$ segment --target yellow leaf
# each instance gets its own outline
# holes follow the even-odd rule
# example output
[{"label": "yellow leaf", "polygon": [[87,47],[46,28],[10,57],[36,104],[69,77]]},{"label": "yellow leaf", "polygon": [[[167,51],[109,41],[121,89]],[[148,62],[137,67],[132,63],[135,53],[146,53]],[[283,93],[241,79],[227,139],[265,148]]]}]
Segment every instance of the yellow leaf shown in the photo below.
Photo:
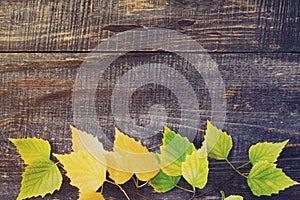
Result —
[{"label": "yellow leaf", "polygon": [[155,171],[143,173],[136,173],[137,178],[142,181],[148,181],[154,177],[159,173],[159,170],[155,170]]},{"label": "yellow leaf", "polygon": [[141,144],[141,143],[136,141],[128,136],[124,134],[117,129],[115,129],[115,133],[114,150],[115,152],[126,153],[126,152],[140,154],[145,153],[149,153],[148,149]]},{"label": "yellow leaf", "polygon": [[93,191],[89,191],[87,192],[80,192],[79,197],[79,199],[77,200],[105,200],[102,194],[98,192]]},{"label": "yellow leaf", "polygon": [[105,154],[106,152],[103,147],[102,143],[98,141],[98,139],[92,135],[80,130],[79,130],[72,126],[70,126],[72,133],[72,148],[74,152],[77,152],[82,151],[90,153],[91,155],[95,157],[95,159],[104,164],[106,164],[105,158]]},{"label": "yellow leaf", "polygon": [[60,155],[54,154],[64,166],[64,168],[67,172],[67,176],[70,178],[71,182],[70,184],[79,188],[82,192],[89,191],[97,191],[98,188],[103,185],[103,184],[106,179],[106,166],[99,162],[90,154],[86,152],[81,151],[77,152],[73,152],[70,154],[64,155]]},{"label": "yellow leaf", "polygon": [[110,176],[115,182],[120,184],[125,182],[130,179],[134,172],[136,174],[137,178],[143,181],[147,181],[152,178],[159,172],[160,168],[154,153],[149,152],[147,148],[143,146],[140,142],[135,141],[134,139],[127,136],[116,129],[116,134],[114,144],[114,153],[107,155],[106,159],[108,164]]},{"label": "yellow leaf", "polygon": [[[106,154],[106,156],[107,162],[111,165],[109,165],[107,169],[109,173],[110,178],[115,181],[115,183],[119,184],[123,184],[129,180],[132,177],[134,173],[129,171],[130,167],[130,163],[126,162],[126,160],[124,159],[122,159],[122,157],[119,153],[115,152],[110,152]],[[111,166],[114,165],[113,167],[109,167],[110,166]]]}]

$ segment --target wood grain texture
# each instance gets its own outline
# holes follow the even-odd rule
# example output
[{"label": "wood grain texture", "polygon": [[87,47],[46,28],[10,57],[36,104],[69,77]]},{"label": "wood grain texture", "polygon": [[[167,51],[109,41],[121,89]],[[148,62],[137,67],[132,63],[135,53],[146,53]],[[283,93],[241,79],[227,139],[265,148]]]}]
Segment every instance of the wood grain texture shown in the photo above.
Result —
[{"label": "wood grain texture", "polygon": [[261,52],[265,51],[272,52],[299,52],[300,41],[299,36],[300,23],[299,0],[288,1],[282,0],[247,0],[221,0],[212,2],[200,0],[183,1],[175,0],[152,0],[148,1],[138,0],[109,0],[105,1],[99,0],[57,1],[11,1],[5,0],[0,2],[0,51],[89,51],[96,47],[99,43],[118,33],[137,27],[158,27],[176,30],[190,36],[211,52]]},{"label": "wood grain texture", "polygon": [[[21,177],[24,165],[14,146],[9,142],[7,138],[38,137],[49,140],[54,153],[67,153],[71,151],[71,136],[69,125],[74,123],[73,94],[77,75],[88,54],[101,42],[105,42],[113,36],[136,28],[145,29],[152,27],[167,28],[188,35],[204,47],[217,66],[225,85],[225,98],[227,102],[226,122],[223,128],[233,136],[234,149],[230,156],[236,166],[247,161],[247,150],[252,144],[262,141],[281,141],[290,139],[277,164],[289,175],[300,183],[300,20],[300,0],[160,0],[68,0],[64,1],[52,0],[39,1],[33,0],[1,0],[0,5],[0,101],[0,199],[15,199],[19,192]],[[93,57],[101,62],[110,55],[119,57],[108,66],[103,77],[99,77],[99,83],[95,92],[96,102],[96,111],[100,126],[109,140],[114,141],[113,129],[117,125],[111,110],[111,97],[114,86],[123,74],[133,68],[147,63],[164,64],[179,71],[193,87],[199,101],[201,127],[188,126],[187,129],[196,132],[197,136],[194,141],[197,146],[202,142],[206,119],[211,116],[211,100],[204,78],[186,60],[171,52],[158,51],[154,48],[141,51],[121,52],[116,48],[109,52],[99,52]],[[152,105],[159,103],[164,106],[170,123],[177,129],[181,127],[180,120],[192,121],[188,114],[181,117],[178,99],[168,88],[153,84],[148,84],[136,90],[132,97],[129,108],[131,117],[140,125],[146,125],[150,120],[159,121],[161,117],[160,111],[153,116],[149,113]],[[233,172],[226,163],[210,160],[211,167],[208,186],[204,190],[198,191],[194,199],[220,199],[220,190],[224,190],[226,194],[242,194],[246,199],[257,199],[251,193],[244,180]],[[132,199],[191,199],[191,195],[178,189],[166,194],[154,193],[150,186],[137,190],[131,182],[123,186]],[[77,189],[69,185],[69,181],[64,175],[64,182],[61,190],[44,199],[76,199],[78,195]],[[284,199],[297,200],[300,195],[299,185],[271,197],[263,197],[258,199]],[[142,141],[151,151],[156,151],[161,143],[161,131]],[[124,199],[123,194],[115,186],[105,185],[104,196],[109,199]],[[125,85],[120,92],[125,94],[130,89]],[[173,52],[182,51],[179,45],[174,47]],[[194,55],[202,55],[202,51],[195,50]],[[187,183],[183,181],[179,184],[188,187]],[[83,112],[82,115],[89,116],[90,112]],[[177,80],[169,80],[171,85]],[[130,39],[123,42],[131,43]]]},{"label": "wood grain texture", "polygon": [[[72,105],[72,93],[77,71],[86,57],[85,53],[72,54],[68,53],[20,53],[16,54],[8,53],[2,53],[1,64],[1,76],[0,98],[2,103],[0,107],[1,115],[0,123],[1,135],[1,164],[0,168],[1,198],[11,199],[17,197],[23,164],[12,144],[8,142],[7,137],[39,137],[49,140],[55,153],[67,153],[71,149],[69,124],[73,124]],[[293,177],[296,181],[300,180],[299,172],[300,138],[299,110],[300,104],[299,54],[281,53],[246,53],[234,54],[212,53],[211,56],[218,65],[225,83],[227,104],[227,116],[224,129],[232,135],[234,140],[234,150],[230,157],[237,166],[247,160],[247,148],[259,141],[280,141],[290,138],[290,144],[279,160],[279,165],[289,175]],[[117,78],[116,73],[120,73],[121,68],[132,65],[137,66],[152,60],[160,60],[171,66],[179,63],[182,67],[181,70],[188,68],[187,63],[174,58],[174,56],[164,52],[150,53],[135,53],[131,52],[121,57],[114,62],[112,68],[102,81],[109,81],[105,84],[101,84],[99,89],[101,96],[98,105],[101,108],[99,112],[101,127],[106,130],[106,134],[113,140],[113,118],[109,112],[109,98],[111,94],[108,83]],[[198,195],[213,190],[209,193],[199,197],[199,199],[219,199],[218,189],[230,194],[236,193],[244,195],[248,199],[255,199],[251,194],[244,181],[234,174],[225,163],[212,160],[209,184],[206,190],[200,191]],[[142,104],[147,104],[153,100],[153,94],[157,95],[166,93],[162,88],[143,87],[140,94],[136,93],[137,99],[142,93],[143,101],[133,101],[131,111],[134,116],[142,121],[147,121],[148,115]],[[133,199],[145,199],[141,196],[146,196],[153,199],[171,199],[179,196],[183,199],[192,198],[188,193],[178,190],[165,194],[155,194],[149,187],[136,191],[131,182],[125,186]],[[76,189],[68,185],[68,180],[65,180],[61,191],[46,198],[69,199],[74,199],[77,195]],[[296,199],[299,195],[299,186],[295,186],[269,199]],[[153,138],[143,141],[151,150],[156,150],[161,141],[161,136],[158,132]],[[123,198],[123,195],[112,186],[105,186],[105,197]],[[202,99],[201,105],[203,110],[202,122],[204,127],[205,120],[209,115],[209,97]],[[170,118],[174,124],[178,123],[174,117],[179,108],[169,107],[174,104],[164,104],[170,112]],[[193,79],[193,74],[187,74],[187,78],[194,84],[199,84],[199,80]],[[199,92],[205,96],[207,91],[203,85]],[[198,136],[200,141],[204,131],[200,130]],[[189,127],[194,131],[194,127]],[[185,186],[185,182],[180,183]],[[99,56],[101,61],[101,52]]]}]

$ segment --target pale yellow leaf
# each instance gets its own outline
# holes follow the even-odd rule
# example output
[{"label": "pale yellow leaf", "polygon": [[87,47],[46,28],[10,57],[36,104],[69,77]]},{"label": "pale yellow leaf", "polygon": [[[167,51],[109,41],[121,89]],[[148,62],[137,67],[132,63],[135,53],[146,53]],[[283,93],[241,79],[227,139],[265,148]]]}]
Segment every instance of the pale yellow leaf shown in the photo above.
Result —
[{"label": "pale yellow leaf", "polygon": [[77,152],[82,151],[90,153],[93,156],[100,162],[104,164],[106,164],[105,158],[105,154],[106,152],[103,147],[102,143],[95,137],[94,136],[83,131],[79,130],[72,126],[70,126],[72,133],[72,148],[74,152]]},{"label": "pale yellow leaf", "polygon": [[124,159],[122,159],[122,157],[119,153],[115,152],[110,152],[106,154],[107,164],[108,162],[108,167],[107,169],[109,173],[109,177],[113,180],[118,184],[123,184],[129,180],[133,175],[135,173],[131,172],[130,171],[130,163],[126,162],[126,160]]}]

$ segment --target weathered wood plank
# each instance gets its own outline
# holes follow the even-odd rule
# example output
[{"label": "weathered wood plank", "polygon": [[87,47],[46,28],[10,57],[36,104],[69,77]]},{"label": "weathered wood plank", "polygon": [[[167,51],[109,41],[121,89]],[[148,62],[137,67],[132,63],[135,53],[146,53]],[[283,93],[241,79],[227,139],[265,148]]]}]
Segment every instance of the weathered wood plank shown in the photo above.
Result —
[{"label": "weathered wood plank", "polygon": [[[73,123],[72,100],[72,93],[77,72],[87,54],[83,53],[2,53],[0,60],[0,125],[0,155],[1,159],[0,168],[0,199],[12,199],[16,197],[19,189],[23,164],[14,147],[6,138],[10,137],[40,137],[49,140],[55,153],[69,153],[71,149],[69,124]],[[280,158],[279,165],[289,175],[293,177],[296,181],[300,181],[299,167],[300,145],[300,125],[299,121],[300,113],[300,77],[300,54],[280,53],[247,53],[233,54],[214,53],[210,55],[217,64],[225,85],[227,104],[227,115],[224,129],[232,135],[234,140],[234,150],[230,156],[236,165],[243,162],[247,159],[247,148],[258,141],[281,141],[290,137],[290,144]],[[187,78],[192,85],[197,86],[199,93],[203,95],[200,99],[203,112],[201,118],[203,125],[210,114],[210,99],[204,82],[200,76],[195,76],[192,68],[183,60],[171,54],[165,52],[149,53],[137,52],[124,55],[117,59],[107,71],[106,76],[99,79],[99,92],[101,96],[97,106],[104,109],[98,111],[101,126],[113,140],[113,123],[107,102],[111,94],[111,86],[121,74],[122,70],[136,67],[148,62],[165,63],[169,66],[174,67]],[[199,193],[215,190],[198,198],[201,199],[215,199],[219,198],[218,190],[224,190],[228,194],[243,194],[246,199],[255,199],[245,185],[244,179],[239,179],[225,163],[212,161],[210,182],[206,190]],[[140,89],[143,99],[133,102],[131,109],[133,116],[145,122],[149,121],[147,113],[142,104],[148,105],[162,98],[167,91],[158,87],[145,87]],[[144,195],[154,199],[174,199],[174,196],[189,199],[190,195],[179,190],[165,194],[154,194],[150,187],[139,190],[140,195]],[[75,199],[77,195],[77,190],[67,184],[67,179],[61,191],[56,193],[47,199]],[[300,194],[299,186],[295,186],[269,199],[297,199]],[[105,186],[105,196],[119,199],[124,197],[112,186]],[[154,151],[160,142],[160,133],[151,139],[151,141],[142,141]],[[125,187],[133,199],[143,199],[129,182]],[[174,108],[165,103],[175,126],[178,107]],[[200,140],[203,132],[199,130]],[[138,99],[140,93],[135,93]],[[230,185],[225,181],[230,179]],[[103,57],[99,54],[100,62]],[[160,98],[155,99],[153,94]],[[196,127],[190,127],[193,131]]]},{"label": "weathered wood plank", "polygon": [[250,0],[246,1],[240,0],[219,0],[212,3],[202,0],[181,1],[177,0],[153,0],[149,1],[137,0],[111,0],[107,1],[95,0],[61,1],[11,1],[5,0],[0,2],[0,51],[4,52],[13,51],[89,51],[96,47],[99,43],[106,40],[117,32],[122,32],[137,27],[158,27],[176,30],[190,36],[211,52],[261,52],[265,51],[286,52],[299,52],[300,42],[299,36],[300,28],[300,21],[299,0],[288,1],[284,0]]}]

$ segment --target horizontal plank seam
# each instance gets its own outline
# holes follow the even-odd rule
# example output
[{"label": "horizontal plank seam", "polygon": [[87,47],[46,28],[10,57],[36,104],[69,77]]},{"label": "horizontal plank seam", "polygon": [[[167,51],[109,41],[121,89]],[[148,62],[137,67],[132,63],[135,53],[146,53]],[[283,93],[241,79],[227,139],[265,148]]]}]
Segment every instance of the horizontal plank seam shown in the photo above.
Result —
[{"label": "horizontal plank seam", "polygon": [[[12,53],[10,54],[27,53],[57,53],[55,54],[64,53],[92,53],[90,52],[97,53],[114,53],[118,54],[123,53],[148,53],[155,53],[159,52],[164,53],[171,53],[169,52],[161,51],[157,50],[159,51],[152,50],[154,51],[130,51],[132,52],[124,51],[0,51],[0,54],[5,54]],[[223,52],[209,51],[205,52],[201,51],[202,52],[191,51],[193,52],[185,51],[175,51],[177,50],[170,52],[172,53],[185,53],[204,54],[208,53],[211,54],[278,54],[282,53],[286,54],[300,54],[300,51],[276,51],[272,52],[264,51],[248,51],[250,52],[244,51],[237,51]]]}]

